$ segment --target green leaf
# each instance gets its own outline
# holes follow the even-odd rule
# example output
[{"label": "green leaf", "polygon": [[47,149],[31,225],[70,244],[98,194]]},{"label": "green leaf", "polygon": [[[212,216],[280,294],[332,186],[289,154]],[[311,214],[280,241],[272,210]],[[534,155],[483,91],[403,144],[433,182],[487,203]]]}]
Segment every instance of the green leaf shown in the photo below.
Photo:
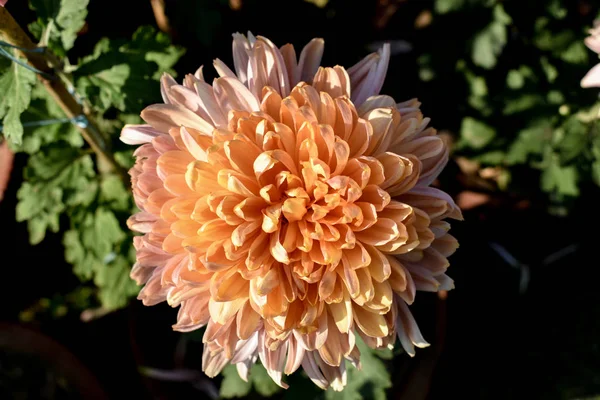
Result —
[{"label": "green leaf", "polygon": [[20,145],[22,141],[23,131],[23,127],[20,118],[21,114],[27,109],[30,103],[32,87],[36,79],[35,73],[18,64],[13,62],[5,72],[0,77],[0,120],[2,120],[2,125],[1,129],[4,136],[16,145]]},{"label": "green leaf", "polygon": [[17,194],[19,200],[16,210],[17,221],[28,221],[31,243],[36,244],[43,240],[46,230],[50,229],[56,233],[59,229],[59,215],[71,207],[78,206],[88,206],[94,199],[96,195],[96,184],[92,179],[95,175],[93,168],[93,163],[89,155],[81,152],[81,150],[72,148],[64,144],[50,146],[30,157],[24,172],[26,180],[22,185]]},{"label": "green leaf", "polygon": [[564,133],[563,137],[558,143],[556,147],[560,154],[560,161],[564,164],[568,163],[574,160],[587,150],[589,145],[588,138],[589,127],[577,119],[577,117],[571,117],[562,125],[561,129]]},{"label": "green leaf", "polygon": [[497,4],[494,8],[492,22],[485,28],[475,36],[472,48],[472,56],[473,62],[477,65],[487,69],[491,69],[496,65],[498,57],[502,51],[507,41],[507,25],[511,23],[511,18],[504,10],[501,4]]},{"label": "green leaf", "polygon": [[30,157],[25,174],[26,179],[45,180],[56,178],[64,172],[77,158],[81,150],[70,147],[57,145],[48,148],[43,152],[38,153]]},{"label": "green leaf", "polygon": [[131,194],[128,188],[126,188],[122,180],[117,176],[112,175],[103,179],[100,185],[100,201],[108,205],[113,211],[128,211],[132,208],[131,199]]},{"label": "green leaf", "polygon": [[469,84],[470,88],[470,95],[468,99],[469,105],[475,109],[480,111],[483,115],[488,115],[489,113],[487,98],[488,94],[488,89],[487,84],[485,78],[481,76],[477,76],[470,71],[465,70],[465,76]]},{"label": "green leaf", "polygon": [[543,68],[544,72],[549,83],[553,83],[556,79],[558,75],[558,72],[556,68],[550,63],[546,57],[542,57],[540,60],[542,68]]},{"label": "green leaf", "polygon": [[61,29],[61,37],[63,46],[67,51],[73,47],[76,36],[83,26],[87,15],[87,8],[89,0],[62,0],[60,10],[56,18],[56,22]]},{"label": "green leaf", "polygon": [[235,365],[231,364],[223,368],[222,374],[224,378],[221,384],[220,391],[220,396],[224,398],[243,397],[247,395],[250,391],[252,387],[251,383],[243,381],[240,377],[238,373]]},{"label": "green leaf", "polygon": [[87,7],[90,0],[30,0],[30,7],[37,12],[38,20],[29,26],[30,30],[36,37],[41,38],[42,35],[46,35],[48,43],[44,43],[59,55],[64,56],[68,50],[72,48],[78,33],[84,25],[87,14]]},{"label": "green leaf", "polygon": [[139,291],[138,287],[129,276],[131,267],[135,254],[130,243],[131,237],[125,234],[121,228],[117,219],[109,209],[99,208],[93,213],[86,212],[76,227],[65,233],[63,240],[65,248],[65,258],[74,265],[74,272],[82,281],[93,280],[98,289],[97,295],[104,308],[112,310],[126,305],[129,299]]},{"label": "green leaf", "polygon": [[162,32],[156,32],[155,29],[149,26],[142,26],[133,34],[133,45],[137,48],[146,50],[145,56],[145,60],[156,63],[158,70],[152,78],[158,80],[164,71],[173,75],[176,72],[172,69],[179,59],[186,51],[182,48],[171,45],[171,41],[168,35]]},{"label": "green leaf", "polygon": [[257,363],[251,369],[249,378],[253,385],[256,391],[262,396],[269,397],[283,389],[277,385],[268,374],[265,368],[261,364]]},{"label": "green leaf", "polygon": [[97,183],[93,180],[95,173],[91,157],[86,153],[62,143],[46,147],[43,151],[31,156],[24,173],[26,179],[32,182],[37,182],[40,186],[59,187],[64,191],[63,201],[67,206],[88,205],[95,199],[97,191]]},{"label": "green leaf", "polygon": [[[79,237],[80,233],[76,230],[68,230],[63,237],[63,244],[65,248],[65,259],[76,267],[83,265],[91,268],[90,264],[85,265],[84,262],[86,255],[86,251],[81,242]],[[76,275],[80,277],[80,279],[91,279],[93,268],[88,269],[82,269],[76,272]]]},{"label": "green leaf", "polygon": [[476,157],[476,160],[483,164],[490,165],[497,165],[502,164],[506,156],[504,152],[505,151],[498,150],[492,151],[484,153]]},{"label": "green leaf", "polygon": [[563,7],[561,0],[553,0],[548,4],[547,9],[548,13],[557,19],[562,19],[566,17],[568,13],[567,9]]},{"label": "green leaf", "polygon": [[373,354],[378,357],[384,360],[391,360],[395,357],[394,351],[397,347],[398,346],[394,347],[394,350],[387,348],[380,349],[376,350],[373,350]]},{"label": "green leaf", "polygon": [[565,50],[560,53],[560,58],[565,61],[569,63],[576,64],[588,64],[588,52],[583,42],[575,41],[568,46]]},{"label": "green leaf", "polygon": [[125,235],[120,226],[118,221],[112,212],[106,209],[101,208],[97,209],[93,219],[93,223],[88,225],[82,233],[82,242],[85,247],[93,252],[94,256],[99,260],[104,260],[109,254],[115,250],[115,245],[124,239]]},{"label": "green leaf", "polygon": [[465,6],[466,0],[436,0],[434,8],[435,12],[439,14],[444,14],[460,10]]},{"label": "green leaf", "polygon": [[506,105],[502,111],[506,115],[512,115],[518,113],[527,111],[528,112],[533,108],[545,104],[545,100],[544,97],[538,94],[527,94],[519,97],[506,102]]},{"label": "green leaf", "polygon": [[[73,147],[82,147],[84,143],[82,136],[74,125],[69,122],[29,127],[25,127],[23,139],[21,146],[12,146],[14,151],[23,151],[29,154],[34,154],[38,152],[42,146],[64,141]],[[22,115],[21,119],[23,123],[31,123],[48,120],[59,119],[65,119],[66,116],[60,107],[43,86],[39,84],[34,86],[32,93],[32,98],[29,106]]]},{"label": "green leaf", "polygon": [[47,228],[57,232],[59,227],[58,224],[60,213],[64,211],[65,207],[62,201],[63,193],[62,188],[41,184],[32,184],[28,182],[24,182],[17,193],[18,202],[16,208],[16,218],[18,222],[27,221],[31,244],[37,244],[44,239]]},{"label": "green leaf", "polygon": [[521,164],[526,163],[529,158],[533,155],[541,155],[546,147],[550,145],[550,136],[552,132],[552,127],[547,123],[542,122],[520,131],[516,140],[510,145],[505,162],[510,165]]},{"label": "green leaf", "polygon": [[491,127],[480,121],[474,119],[470,117],[463,118],[460,134],[460,144],[475,149],[481,149],[491,142],[495,136],[495,130]]},{"label": "green leaf", "polygon": [[112,107],[124,112],[137,114],[148,104],[160,101],[160,94],[157,81],[163,72],[173,73],[172,68],[175,63],[184,52],[180,49],[171,45],[167,36],[162,33],[156,33],[154,29],[147,27],[142,27],[135,33],[131,41],[102,39],[97,44],[92,55],[85,57],[81,62],[74,74],[78,91],[90,99],[98,111],[103,113]]},{"label": "green leaf", "polygon": [[518,71],[516,70],[510,70],[506,80],[507,86],[511,88],[512,89],[519,89],[523,87],[525,82],[524,76]]},{"label": "green leaf", "polygon": [[384,363],[376,356],[377,352],[366,346],[362,340],[357,337],[357,345],[361,353],[361,370],[357,371],[349,362],[346,363],[347,367],[347,385],[342,392],[333,391],[332,389],[327,390],[326,395],[326,400],[359,400],[366,399],[383,400],[387,399],[385,390],[392,386],[389,372]]},{"label": "green leaf", "polygon": [[565,98],[563,94],[559,91],[557,90],[549,90],[546,96],[546,101],[547,99],[548,103],[557,105],[562,104],[565,102]]},{"label": "green leaf", "polygon": [[115,152],[114,157],[115,155],[115,159],[119,165],[126,169],[130,169],[134,165],[133,150],[125,150],[127,151]]},{"label": "green leaf", "polygon": [[579,190],[577,186],[578,177],[578,173],[575,166],[562,166],[560,165],[557,157],[552,156],[549,164],[542,174],[541,183],[542,190],[548,192],[552,192],[554,191],[561,195],[570,196],[579,196]]},{"label": "green leaf", "polygon": [[138,293],[139,289],[134,281],[129,277],[131,265],[127,258],[119,255],[111,262],[98,267],[95,277],[94,282],[99,288],[99,298],[104,308],[108,310],[112,310],[120,308],[126,305],[132,296]]},{"label": "green leaf", "polygon": [[48,213],[29,220],[28,221],[28,230],[30,239],[30,243],[33,245],[40,243],[45,237],[46,232],[49,228],[52,232],[57,233],[59,230],[59,213]]}]

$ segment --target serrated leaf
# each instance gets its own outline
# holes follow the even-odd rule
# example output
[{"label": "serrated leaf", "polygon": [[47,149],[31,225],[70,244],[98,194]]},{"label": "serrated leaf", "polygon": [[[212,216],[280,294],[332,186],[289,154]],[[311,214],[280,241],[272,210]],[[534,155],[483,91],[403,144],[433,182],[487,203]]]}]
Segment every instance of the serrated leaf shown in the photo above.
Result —
[{"label": "serrated leaf", "polygon": [[61,29],[61,36],[63,47],[67,50],[72,48],[78,32],[80,31],[84,24],[87,13],[87,8],[89,0],[62,0],[60,9],[56,18],[56,22]]},{"label": "serrated leaf", "polygon": [[43,212],[54,212],[58,213],[64,209],[62,202],[62,189],[55,187],[48,188],[43,186],[33,185],[28,182],[24,182],[16,194],[19,201],[16,207],[16,219],[20,222],[30,219]]},{"label": "serrated leaf", "polygon": [[[42,146],[63,141],[74,147],[83,147],[84,141],[81,135],[75,126],[69,122],[62,123],[42,124],[36,126],[24,127],[24,131],[23,140],[21,146],[13,146],[13,151],[23,151],[29,154],[33,154],[38,152]],[[43,86],[37,83],[32,90],[30,105],[21,116],[22,123],[39,123],[44,121],[66,119],[66,116],[60,107]]]},{"label": "serrated leaf", "polygon": [[57,232],[59,228],[59,215],[76,206],[87,206],[95,199],[97,191],[97,184],[93,179],[95,175],[92,161],[89,155],[63,144],[61,145],[53,145],[31,156],[25,169],[24,174],[26,180],[22,185],[17,194],[19,200],[16,210],[17,221],[28,221],[28,226],[31,234],[30,240],[34,245],[42,240],[47,229]]},{"label": "serrated leaf", "polygon": [[31,98],[31,92],[36,79],[35,73],[18,64],[13,62],[0,78],[0,120],[2,120],[2,125],[1,129],[4,136],[16,145],[20,145],[22,141],[23,131],[23,127],[20,118],[21,114],[28,108]]},{"label": "serrated leaf", "polygon": [[25,171],[25,178],[31,180],[44,181],[59,177],[59,175],[72,165],[77,158],[81,150],[70,147],[57,145],[49,147],[43,152],[38,153],[29,158],[28,166]]},{"label": "serrated leaf", "polygon": [[55,233],[59,231],[59,213],[47,213],[34,218],[28,220],[27,223],[30,241],[31,245],[35,245],[39,243],[45,238],[46,232],[48,229]]},{"label": "serrated leaf", "polygon": [[502,51],[507,41],[507,25],[512,21],[500,3],[494,7],[493,15],[494,15],[492,22],[485,28],[475,36],[472,49],[472,56],[473,62],[477,65],[487,69],[491,69],[496,65],[498,57]]},{"label": "serrated leaf", "polygon": [[89,154],[84,153],[79,149],[70,147],[63,143],[45,147],[43,152],[38,152],[30,157],[24,174],[26,179],[41,186],[52,187],[60,187],[63,192],[63,199],[64,204],[71,207],[81,205],[89,205],[97,195],[97,184],[94,180],[95,174],[93,162]]},{"label": "serrated leaf", "polygon": [[49,30],[47,46],[59,55],[64,56],[68,50],[72,48],[78,33],[84,25],[87,14],[87,7],[90,0],[30,0],[30,7],[37,12],[38,20],[29,26],[30,31],[37,37],[40,38],[45,30]]},{"label": "serrated leaf", "polygon": [[64,211],[65,207],[62,200],[63,192],[61,188],[42,184],[32,184],[28,182],[24,182],[17,193],[18,202],[16,208],[16,218],[18,222],[27,221],[31,244],[36,244],[40,242],[44,239],[47,228],[51,229],[56,233],[59,228],[58,223],[60,214]]},{"label": "serrated leaf", "polygon": [[220,389],[220,397],[225,398],[244,397],[249,393],[252,387],[251,383],[243,381],[240,377],[238,373],[235,365],[229,364],[224,368],[222,372],[223,378]]},{"label": "serrated leaf", "polygon": [[145,105],[160,101],[160,95],[156,81],[163,72],[174,72],[170,69],[183,53],[181,49],[171,45],[167,36],[148,27],[141,27],[133,36],[131,41],[102,39],[95,47],[93,55],[88,56],[83,59],[74,74],[78,91],[85,94],[99,111],[103,113],[111,107],[129,113],[138,114]]},{"label": "serrated leaf", "polygon": [[122,230],[117,219],[112,212],[106,209],[100,208],[95,212],[92,224],[86,227],[82,234],[82,242],[85,247],[93,252],[94,256],[99,260],[103,260],[110,253],[115,250],[115,245],[120,242],[125,238],[125,234]]},{"label": "serrated leaf", "polygon": [[[80,240],[80,233],[76,230],[68,230],[63,237],[63,244],[65,248],[65,258],[69,263],[73,264],[76,268],[81,265],[84,265],[84,261],[86,256],[86,251]],[[76,275],[82,279],[91,279],[93,268],[85,268],[76,272]],[[92,267],[89,264],[85,266],[88,266]]]},{"label": "serrated leaf", "polygon": [[460,139],[461,145],[467,146],[474,149],[481,149],[491,142],[495,136],[495,130],[491,127],[480,121],[474,119],[470,117],[467,117],[463,119],[460,132]]},{"label": "serrated leaf", "polygon": [[145,61],[153,62],[159,66],[153,78],[158,80],[164,71],[173,75],[176,72],[172,69],[179,59],[186,51],[182,48],[171,45],[171,41],[169,36],[162,32],[156,32],[155,29],[149,26],[141,26],[134,34],[132,38],[136,48],[145,49]]}]

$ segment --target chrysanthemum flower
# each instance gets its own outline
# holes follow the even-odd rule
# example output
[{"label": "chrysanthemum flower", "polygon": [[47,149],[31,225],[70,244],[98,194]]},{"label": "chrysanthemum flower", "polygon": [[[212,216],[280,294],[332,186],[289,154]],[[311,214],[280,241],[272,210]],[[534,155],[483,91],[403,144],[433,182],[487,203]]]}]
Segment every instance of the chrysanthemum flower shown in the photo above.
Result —
[{"label": "chrysanthemum flower", "polygon": [[457,247],[445,218],[461,219],[461,212],[447,194],[430,186],[448,161],[448,148],[420,112],[417,99],[400,103],[380,93],[388,65],[390,49],[387,45],[349,69],[319,67],[324,45],[321,39],[313,39],[297,57],[291,44],[278,48],[266,38],[234,34],[233,46],[234,72],[217,59],[214,64],[219,76],[211,85],[203,79],[202,69],[185,77],[182,85],[165,75],[160,88],[165,104],[151,105],[141,113],[147,125],[124,127],[121,140],[138,146],[137,161],[131,172],[133,191],[140,212],[129,219],[130,228],[145,234],[134,239],[138,258],[130,276],[144,286],[138,297],[148,306],[165,301],[180,308],[174,329],[185,332],[205,326],[203,368],[207,375],[216,376],[228,362],[236,365],[241,377],[247,379],[248,370],[258,357],[276,384],[287,388],[281,377],[302,367],[319,387],[341,390],[346,383],[345,358],[358,367],[361,356],[354,342],[357,334],[372,348],[391,347],[397,336],[407,353],[414,356],[414,348],[427,346],[408,307],[414,300],[416,290],[433,291],[453,289],[453,282],[446,274],[447,258]]}]

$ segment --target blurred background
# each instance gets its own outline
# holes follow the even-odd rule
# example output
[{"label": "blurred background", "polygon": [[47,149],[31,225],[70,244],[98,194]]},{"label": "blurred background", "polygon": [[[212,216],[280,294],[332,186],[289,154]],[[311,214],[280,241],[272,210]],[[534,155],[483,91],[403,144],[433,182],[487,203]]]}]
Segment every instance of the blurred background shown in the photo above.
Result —
[{"label": "blurred background", "polygon": [[[374,399],[600,399],[600,308],[597,227],[600,222],[600,140],[598,88],[582,89],[579,81],[599,60],[583,43],[600,11],[597,0],[365,0],[357,3],[340,0],[105,0],[9,1],[6,8],[32,37],[43,41],[52,7],[76,8],[81,22],[70,28],[58,18],[59,29],[45,38],[49,47],[65,61],[65,69],[78,93],[89,103],[104,134],[113,142],[116,159],[125,167],[131,165],[131,150],[117,141],[122,124],[137,121],[140,110],[160,97],[157,79],[164,70],[182,77],[204,64],[207,81],[213,77],[212,59],[219,58],[231,66],[231,33],[251,31],[281,45],[292,42],[297,50],[314,37],[325,38],[324,65],[350,66],[388,41],[393,51],[383,92],[400,101],[418,97],[423,112],[452,145],[452,159],[437,184],[453,195],[464,212],[465,221],[451,226],[462,247],[451,258],[450,274],[457,288],[449,293],[420,293],[413,312],[430,344],[413,358],[401,353],[367,354],[363,373],[354,375],[347,391],[323,393],[298,373],[290,378],[291,389],[279,392],[258,369],[247,386],[229,371],[211,381],[201,373],[202,332],[182,334],[171,331],[177,311],[163,304],[149,308],[134,299],[138,289],[127,277],[132,260],[131,235],[124,224],[133,207],[128,190],[118,179],[102,177],[73,125],[25,126],[22,144],[3,145],[0,154],[0,213],[3,252],[0,305],[0,399],[124,398],[157,399],[238,397]],[[61,117],[61,111],[34,85],[30,106],[21,116],[25,123]]]}]

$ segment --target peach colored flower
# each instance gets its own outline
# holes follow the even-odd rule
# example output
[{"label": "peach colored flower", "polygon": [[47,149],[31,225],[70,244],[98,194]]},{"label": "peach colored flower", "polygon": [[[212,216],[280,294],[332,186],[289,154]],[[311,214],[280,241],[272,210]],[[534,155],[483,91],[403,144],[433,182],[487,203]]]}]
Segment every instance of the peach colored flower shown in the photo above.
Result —
[{"label": "peach colored flower", "polygon": [[[589,31],[590,36],[586,38],[584,42],[589,49],[600,55],[600,20],[596,20],[594,24],[594,28]],[[596,87],[600,87],[600,64],[598,64],[589,71],[581,81],[581,85],[583,88]]]},{"label": "peach colored flower", "polygon": [[291,44],[278,48],[266,38],[235,34],[233,42],[234,72],[218,59],[213,63],[220,77],[207,84],[201,70],[185,77],[181,86],[165,75],[160,86],[165,104],[151,105],[141,113],[148,125],[124,127],[121,140],[139,146],[135,153],[137,160],[131,171],[133,193],[140,212],[129,219],[130,228],[145,234],[135,238],[137,261],[130,276],[144,286],[138,297],[148,306],[165,301],[180,308],[174,329],[186,332],[205,326],[203,368],[207,375],[216,376],[227,363],[236,364],[240,377],[247,379],[248,370],[258,357],[276,384],[287,387],[282,378],[302,367],[319,387],[341,390],[346,383],[345,358],[358,367],[361,356],[354,342],[357,334],[372,348],[392,347],[397,335],[408,354],[414,355],[414,348],[427,346],[409,309],[417,290],[432,291],[453,289],[453,281],[445,274],[449,257],[457,247],[446,218],[462,219],[460,210],[447,194],[430,186],[448,161],[448,149],[421,113],[417,99],[400,103],[380,93],[390,58],[387,45],[349,69],[319,67],[325,42],[314,38],[297,57]]}]

